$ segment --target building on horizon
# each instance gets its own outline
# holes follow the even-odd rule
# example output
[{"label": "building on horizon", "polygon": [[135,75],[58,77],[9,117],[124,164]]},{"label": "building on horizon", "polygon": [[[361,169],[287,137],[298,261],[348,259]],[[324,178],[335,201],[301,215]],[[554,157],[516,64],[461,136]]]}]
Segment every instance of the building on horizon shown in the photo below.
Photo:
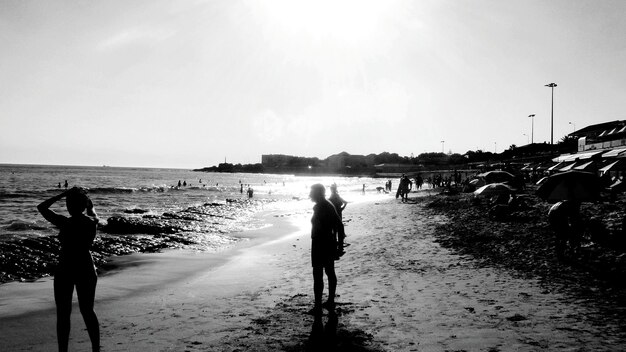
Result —
[{"label": "building on horizon", "polygon": [[573,132],[569,136],[578,138],[578,145],[577,152],[581,152],[614,148],[622,147],[626,147],[626,120],[617,120],[588,126]]}]

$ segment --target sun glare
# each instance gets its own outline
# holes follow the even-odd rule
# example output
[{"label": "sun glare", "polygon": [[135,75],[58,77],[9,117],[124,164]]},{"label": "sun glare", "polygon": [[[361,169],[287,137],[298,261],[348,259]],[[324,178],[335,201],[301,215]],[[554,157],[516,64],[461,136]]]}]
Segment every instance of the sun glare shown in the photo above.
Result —
[{"label": "sun glare", "polygon": [[273,0],[261,2],[269,21],[286,31],[299,34],[303,32],[314,38],[326,38],[330,37],[350,42],[362,41],[368,38],[380,24],[382,17],[392,2],[367,0],[316,0],[312,1],[304,0]]}]

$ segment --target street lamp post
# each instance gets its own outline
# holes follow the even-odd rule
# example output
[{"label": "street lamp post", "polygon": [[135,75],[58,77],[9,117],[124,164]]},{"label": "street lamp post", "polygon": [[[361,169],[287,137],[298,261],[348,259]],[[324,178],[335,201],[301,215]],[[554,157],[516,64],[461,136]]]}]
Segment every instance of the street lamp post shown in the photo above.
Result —
[{"label": "street lamp post", "polygon": [[534,143],[534,120],[535,114],[532,114],[528,116],[531,117],[531,144]]},{"label": "street lamp post", "polygon": [[445,141],[443,140],[441,141],[442,147],[442,153],[444,153],[444,145]]},{"label": "street lamp post", "polygon": [[549,87],[550,87],[552,92],[551,97],[552,97],[551,100],[551,144],[553,144],[553,117],[554,89],[557,85],[556,83],[550,83],[544,86]]}]

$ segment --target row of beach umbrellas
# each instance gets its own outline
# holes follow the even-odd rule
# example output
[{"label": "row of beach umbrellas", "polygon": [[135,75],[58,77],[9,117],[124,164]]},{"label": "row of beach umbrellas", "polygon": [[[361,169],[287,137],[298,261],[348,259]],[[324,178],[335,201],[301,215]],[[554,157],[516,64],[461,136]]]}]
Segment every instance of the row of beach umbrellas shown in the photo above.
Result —
[{"label": "row of beach umbrellas", "polygon": [[[568,170],[570,171],[561,172],[544,178],[538,182],[539,186],[536,192],[537,196],[549,202],[561,201],[565,200],[585,202],[598,200],[602,187],[600,178],[594,173],[576,170]],[[477,189],[474,193],[475,195],[490,196],[513,193],[517,190],[503,182],[495,182],[484,185]],[[498,171],[496,177],[502,180],[506,177],[503,171]],[[495,170],[485,174],[496,173]],[[482,174],[477,176],[481,177]]]}]

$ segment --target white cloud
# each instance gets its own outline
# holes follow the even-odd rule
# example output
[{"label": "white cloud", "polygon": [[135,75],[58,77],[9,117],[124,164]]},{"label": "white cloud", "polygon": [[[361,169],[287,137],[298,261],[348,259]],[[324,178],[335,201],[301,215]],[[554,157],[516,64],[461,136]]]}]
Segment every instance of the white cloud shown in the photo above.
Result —
[{"label": "white cloud", "polygon": [[98,51],[114,50],[118,48],[130,45],[149,43],[157,43],[168,39],[175,35],[176,31],[169,29],[158,29],[142,27],[133,27],[114,34],[100,42],[96,47]]}]

